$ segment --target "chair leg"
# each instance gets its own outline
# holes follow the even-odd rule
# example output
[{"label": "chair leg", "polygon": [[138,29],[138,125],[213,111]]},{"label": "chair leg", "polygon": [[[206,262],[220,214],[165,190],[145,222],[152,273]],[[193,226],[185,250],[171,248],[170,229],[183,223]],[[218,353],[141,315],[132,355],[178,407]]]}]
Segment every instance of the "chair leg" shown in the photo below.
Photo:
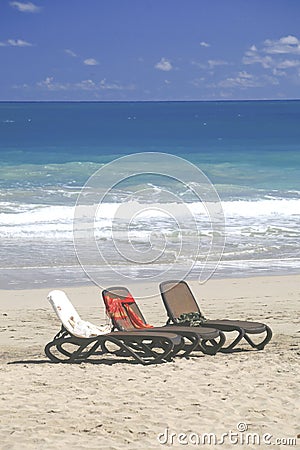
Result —
[{"label": "chair leg", "polygon": [[[175,343],[174,346],[173,350],[166,356],[165,357],[166,360],[171,361],[173,357],[177,355],[181,350],[186,348],[186,345],[182,335],[179,343]],[[156,344],[155,345],[155,341],[150,342],[152,343],[146,344],[144,342],[143,346],[144,348],[149,350],[151,352],[150,355],[151,357],[151,353],[153,356],[153,348]],[[187,351],[186,349],[186,353],[189,354],[191,350],[188,349]],[[162,341],[159,340],[160,344],[161,347],[162,345]],[[185,356],[185,352],[183,355],[179,355],[181,356]],[[190,341],[193,341],[193,339],[190,339]],[[154,354],[157,354],[155,351]],[[179,335],[180,337],[180,332]]]},{"label": "chair leg", "polygon": [[[119,347],[120,350],[118,351],[119,355],[123,353],[124,355],[128,356],[132,356],[135,360],[144,365],[146,365],[146,363],[144,359],[138,355],[137,351],[138,349],[133,350],[128,343],[126,344],[123,342],[119,340],[112,337],[107,337],[103,343],[102,342],[102,347],[103,349],[104,347],[107,352],[108,353],[112,353],[107,349],[106,345],[109,341]],[[114,353],[116,352],[111,352]]]},{"label": "chair leg", "polygon": [[249,343],[251,347],[256,349],[259,350],[263,350],[267,343],[271,340],[272,336],[272,331],[267,325],[266,328],[266,335],[262,342],[258,343],[260,344],[255,344],[247,334],[244,335],[245,340]]},{"label": "chair leg", "polygon": [[144,351],[145,351],[145,355],[149,358],[154,358],[153,360],[145,361],[144,359],[144,363],[147,364],[159,363],[163,361],[164,360],[168,360],[169,362],[172,358],[171,353],[174,347],[169,349],[168,345],[167,347],[162,346],[162,342],[159,342],[159,346],[164,349],[164,353],[158,353],[153,350],[153,346],[151,344],[150,346],[142,342],[141,345]]},{"label": "chair leg", "polygon": [[[62,349],[61,346],[65,340],[64,338],[60,339],[56,339],[52,341],[45,346],[45,353],[48,358],[53,362],[58,363],[65,362],[69,362],[72,355],[70,352],[65,351],[65,349]],[[61,359],[53,354],[51,350],[54,347],[62,354],[67,357],[69,358],[67,359]]]},{"label": "chair leg", "polygon": [[[225,334],[220,330],[219,331],[219,342],[214,339],[207,340],[207,339],[202,341],[200,345],[201,349],[205,354],[214,355],[219,351],[221,351],[224,344],[226,340]],[[206,345],[208,341],[212,345]]]},{"label": "chair leg", "polygon": [[[56,362],[78,362],[83,361],[96,351],[100,344],[98,340],[95,343],[89,350],[85,352],[85,348],[93,342],[93,340],[89,340],[82,343],[73,339],[72,337],[60,337],[55,339],[46,345],[45,350],[46,355],[51,361]],[[67,343],[76,346],[75,350],[71,352],[62,347]],[[65,358],[60,358],[53,354],[51,350],[54,346],[60,354],[65,355]]]},{"label": "chair leg", "polygon": [[[103,345],[106,351],[110,352],[109,351],[106,346],[106,342],[111,342],[118,346],[119,346],[120,350],[124,350],[127,354],[131,356],[136,360],[144,365],[155,364],[162,362],[167,359],[174,349],[174,345],[171,339],[146,336],[141,339],[139,343],[136,338],[137,337],[122,339],[116,339],[110,336],[107,336]],[[152,347],[156,345],[163,349],[163,353],[158,353],[154,351]],[[151,341],[150,345],[142,341],[146,339]],[[137,353],[140,352],[141,354]]]},{"label": "chair leg", "polygon": [[[182,348],[182,340],[180,340],[180,344],[176,346],[176,351],[175,346],[171,339],[166,338],[159,338],[154,339],[150,346],[142,341],[142,345],[146,350],[150,351],[149,357],[155,358],[146,363],[148,364],[159,363],[166,361],[171,361],[173,356]],[[156,345],[165,351],[162,353],[156,353],[153,349]],[[151,341],[153,338],[151,336]]]},{"label": "chair leg", "polygon": [[227,346],[220,349],[221,352],[225,353],[229,352],[242,340],[245,335],[245,331],[241,328],[237,328],[233,331],[237,331],[238,332],[238,336],[236,337],[232,343]]},{"label": "chair leg", "polygon": [[200,346],[200,338],[196,335],[186,335],[185,333],[184,338],[190,341],[190,344],[186,343],[185,342],[182,349],[185,351],[180,355],[178,356],[183,357],[188,357],[193,351],[197,349],[198,346]]}]

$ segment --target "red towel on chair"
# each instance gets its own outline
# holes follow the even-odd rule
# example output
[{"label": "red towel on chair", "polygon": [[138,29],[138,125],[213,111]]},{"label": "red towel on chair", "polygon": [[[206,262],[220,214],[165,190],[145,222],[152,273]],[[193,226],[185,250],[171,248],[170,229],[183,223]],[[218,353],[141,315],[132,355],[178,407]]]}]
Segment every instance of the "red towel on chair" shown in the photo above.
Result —
[{"label": "red towel on chair", "polygon": [[134,298],[130,295],[123,299],[117,298],[113,298],[106,296],[107,313],[116,321],[119,319],[124,319],[129,318],[134,328],[153,328],[153,326],[145,323],[133,310],[130,306],[130,304],[135,303]]}]

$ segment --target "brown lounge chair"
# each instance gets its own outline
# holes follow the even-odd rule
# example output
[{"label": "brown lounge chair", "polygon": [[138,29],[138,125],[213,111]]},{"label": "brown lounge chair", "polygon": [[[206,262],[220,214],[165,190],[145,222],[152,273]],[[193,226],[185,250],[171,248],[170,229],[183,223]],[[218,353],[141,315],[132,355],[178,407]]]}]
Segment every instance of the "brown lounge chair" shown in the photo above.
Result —
[{"label": "brown lounge chair", "polygon": [[123,357],[132,357],[137,361],[145,365],[159,363],[171,360],[172,356],[182,349],[184,343],[182,338],[174,333],[173,334],[160,332],[154,333],[111,332],[111,326],[99,327],[89,322],[83,321],[66,295],[63,291],[56,290],[50,292],[47,297],[62,325],[60,332],[55,336],[53,340],[46,345],[45,352],[48,358],[53,362],[76,363],[88,360],[88,358],[96,362],[98,357],[108,353]]},{"label": "brown lounge chair", "polygon": [[225,336],[222,331],[211,328],[198,327],[194,329],[190,327],[172,326],[153,327],[147,324],[142,313],[134,299],[126,287],[111,287],[102,291],[102,296],[106,307],[107,315],[111,318],[114,328],[120,330],[124,330],[132,332],[139,332],[156,333],[165,333],[170,332],[178,334],[185,339],[184,353],[180,356],[188,356],[194,350],[200,350],[206,354],[215,355],[218,350],[222,347],[225,341]]},{"label": "brown lounge chair", "polygon": [[[250,321],[230,320],[226,319],[220,320],[205,320],[201,326],[208,327],[213,327],[223,331],[224,332],[237,332],[238,334],[236,338],[228,345],[222,348],[223,352],[231,351],[243,338],[249,343],[251,347],[260,350],[262,350],[271,339],[272,335],[271,329],[266,324]],[[176,325],[178,324],[178,319],[181,315],[191,313],[197,313],[201,316],[201,311],[191,290],[185,281],[181,281],[171,280],[172,281],[161,282],[160,287],[161,294],[168,316],[168,324],[173,323]],[[266,334],[263,340],[256,344],[248,335],[253,335]]]}]

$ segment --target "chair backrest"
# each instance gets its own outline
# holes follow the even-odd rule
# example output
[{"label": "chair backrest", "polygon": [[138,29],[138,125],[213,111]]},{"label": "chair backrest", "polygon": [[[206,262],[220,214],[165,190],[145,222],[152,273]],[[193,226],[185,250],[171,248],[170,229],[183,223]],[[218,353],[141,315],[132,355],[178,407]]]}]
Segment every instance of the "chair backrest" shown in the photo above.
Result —
[{"label": "chair backrest", "polygon": [[82,338],[87,338],[109,333],[111,330],[111,326],[107,325],[102,327],[99,327],[89,322],[82,320],[74,307],[64,291],[58,290],[54,290],[49,293],[47,297],[55,312],[58,318],[61,322],[63,326],[71,335]]},{"label": "chair backrest", "polygon": [[60,290],[53,290],[48,294],[47,298],[52,306],[58,318],[61,322],[65,329],[73,335],[74,324],[81,320],[79,315],[67,296],[65,292]]},{"label": "chair backrest", "polygon": [[198,305],[187,283],[183,281],[170,280],[165,282],[160,283],[160,290],[163,301],[168,314],[169,320],[176,323],[176,319],[183,314],[192,313],[201,313]]},{"label": "chair backrest", "polygon": [[[111,320],[112,320],[113,326],[119,330],[125,331],[129,331],[138,327],[134,325],[131,319],[127,309],[125,307],[127,303],[133,312],[138,318],[142,326],[138,328],[143,328],[143,324],[146,328],[148,326],[142,313],[128,289],[125,287],[118,286],[116,287],[111,287],[102,291],[102,295],[105,305],[107,313]],[[119,303],[122,309],[119,315],[112,311],[110,299],[119,301]]]}]

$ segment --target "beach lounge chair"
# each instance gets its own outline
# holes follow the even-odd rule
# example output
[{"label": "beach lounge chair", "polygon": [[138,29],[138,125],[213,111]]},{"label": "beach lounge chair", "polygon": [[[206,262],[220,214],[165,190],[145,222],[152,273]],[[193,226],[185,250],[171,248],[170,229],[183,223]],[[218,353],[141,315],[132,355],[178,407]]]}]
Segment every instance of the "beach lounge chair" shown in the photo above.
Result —
[{"label": "beach lounge chair", "polygon": [[172,332],[178,334],[184,338],[185,342],[182,356],[188,356],[193,350],[201,350],[203,353],[213,355],[222,347],[225,341],[225,336],[222,331],[211,328],[198,327],[196,330],[190,327],[172,326],[154,327],[146,322],[142,312],[127,288],[118,286],[120,287],[111,287],[102,291],[102,295],[106,308],[107,313],[112,322],[114,329],[135,332],[144,330],[150,333]]},{"label": "beach lounge chair", "polygon": [[[160,283],[160,288],[161,294],[168,316],[168,324],[172,323],[178,325],[179,320],[186,315],[193,313],[203,318],[202,326],[207,327],[214,327],[226,333],[229,332],[237,332],[236,338],[228,345],[222,348],[222,351],[227,352],[232,350],[244,338],[252,348],[262,350],[272,337],[272,331],[268,326],[262,323],[250,321],[230,320],[226,319],[218,320],[208,320],[203,317],[199,307],[193,294],[187,283],[184,281],[179,281],[173,280]],[[259,335],[264,334],[263,340],[256,344],[250,337],[249,335]]]},{"label": "beach lounge chair", "polygon": [[145,365],[164,362],[171,359],[174,354],[181,349],[184,344],[182,338],[176,334],[162,333],[149,333],[111,332],[111,325],[107,325],[103,327],[99,327],[89,322],[83,321],[66,295],[63,291],[56,290],[49,292],[48,299],[54,310],[62,325],[61,329],[51,342],[46,345],[45,352],[48,358],[54,362],[80,362],[85,361],[89,358],[94,360],[103,354],[110,353],[124,357],[132,357],[137,361]]}]

